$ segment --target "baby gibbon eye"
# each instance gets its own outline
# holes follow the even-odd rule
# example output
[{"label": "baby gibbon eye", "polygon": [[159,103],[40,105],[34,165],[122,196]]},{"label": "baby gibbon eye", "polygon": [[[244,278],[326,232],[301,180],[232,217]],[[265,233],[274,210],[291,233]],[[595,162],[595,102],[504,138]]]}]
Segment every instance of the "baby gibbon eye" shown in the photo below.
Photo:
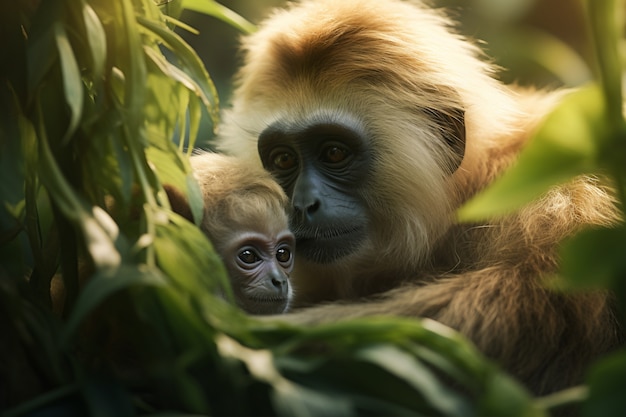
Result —
[{"label": "baby gibbon eye", "polygon": [[259,256],[253,251],[249,249],[246,249],[239,252],[238,257],[243,263],[251,265],[256,263],[260,261],[261,260]]},{"label": "baby gibbon eye", "polygon": [[288,170],[296,166],[297,161],[296,157],[293,153],[285,151],[281,151],[274,154],[272,158],[272,162],[274,167],[280,170]]},{"label": "baby gibbon eye", "polygon": [[291,252],[289,249],[285,248],[281,248],[277,250],[276,257],[277,260],[282,263],[286,263],[290,261],[291,259]]}]

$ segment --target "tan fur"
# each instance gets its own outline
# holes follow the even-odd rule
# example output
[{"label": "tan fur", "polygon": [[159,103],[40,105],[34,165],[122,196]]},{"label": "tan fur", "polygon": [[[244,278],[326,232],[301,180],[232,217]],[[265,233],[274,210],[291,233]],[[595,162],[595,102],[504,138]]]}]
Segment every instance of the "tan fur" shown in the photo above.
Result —
[{"label": "tan fur", "polygon": [[[447,17],[416,2],[362,0],[306,0],[273,14],[256,33],[244,40],[245,63],[238,75],[232,108],[226,115],[221,131],[222,149],[260,164],[256,149],[256,137],[277,119],[290,124],[345,117],[357,117],[374,140],[374,167],[363,196],[369,208],[372,231],[361,252],[342,259],[340,264],[316,265],[298,258],[293,275],[300,305],[312,305],[325,301],[337,301],[304,309],[289,316],[299,322],[335,321],[339,317],[392,314],[434,318],[462,332],[476,343],[479,348],[521,378],[537,393],[545,393],[578,382],[588,362],[617,344],[620,339],[607,294],[563,295],[547,290],[542,279],[554,273],[558,262],[556,248],[559,242],[585,225],[611,225],[618,219],[610,193],[592,178],[582,178],[554,189],[538,201],[511,216],[483,224],[455,224],[455,210],[509,167],[546,113],[556,105],[567,92],[524,91],[503,85],[492,77],[493,70],[481,57],[477,48],[451,30]],[[447,149],[427,109],[449,114],[453,108],[465,111],[466,151],[462,164],[451,177],[443,167]]]},{"label": "tan fur", "polygon": [[218,247],[224,236],[229,234],[233,228],[237,227],[241,230],[257,230],[259,225],[280,230],[287,229],[287,221],[288,199],[281,187],[274,181],[270,174],[260,167],[235,158],[213,153],[203,153],[192,156],[190,160],[194,174],[202,191],[205,209],[201,225],[201,229],[207,234]]}]

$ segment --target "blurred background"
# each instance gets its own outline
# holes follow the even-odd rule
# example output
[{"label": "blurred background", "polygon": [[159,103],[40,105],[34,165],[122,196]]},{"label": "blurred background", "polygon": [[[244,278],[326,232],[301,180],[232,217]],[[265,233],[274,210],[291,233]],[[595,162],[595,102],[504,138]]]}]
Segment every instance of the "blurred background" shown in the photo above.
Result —
[{"label": "blurred background", "polygon": [[[582,0],[430,0],[433,6],[446,8],[450,16],[459,23],[459,31],[468,38],[476,40],[501,69],[499,76],[503,81],[542,87],[573,86],[582,84],[592,76],[586,63],[590,50],[587,39]],[[185,11],[182,16],[182,20],[199,30],[199,35],[181,32],[182,37],[194,47],[203,60],[216,85],[220,98],[222,108],[228,105],[231,78],[240,62],[237,50],[240,33],[225,23],[197,13]],[[222,0],[221,3],[256,24],[260,22],[275,7],[285,4],[285,0]],[[210,142],[211,131],[202,136]]]}]

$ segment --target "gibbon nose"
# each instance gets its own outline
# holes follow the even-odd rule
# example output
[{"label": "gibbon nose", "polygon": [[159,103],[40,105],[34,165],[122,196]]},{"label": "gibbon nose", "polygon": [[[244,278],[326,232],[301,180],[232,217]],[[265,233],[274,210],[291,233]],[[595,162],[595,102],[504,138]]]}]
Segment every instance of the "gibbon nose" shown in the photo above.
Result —
[{"label": "gibbon nose", "polygon": [[321,193],[320,189],[321,185],[319,179],[312,169],[305,169],[298,178],[294,187],[292,198],[292,204],[296,214],[298,215],[305,216],[309,221],[318,212],[321,206]]},{"label": "gibbon nose", "polygon": [[286,296],[288,292],[288,279],[285,275],[281,274],[276,274],[271,277],[271,282],[272,288],[278,295]]},{"label": "gibbon nose", "polygon": [[311,202],[304,202],[299,204],[294,202],[293,206],[295,210],[296,214],[304,215],[305,217],[309,219],[317,212],[321,205],[320,200],[315,200]]}]

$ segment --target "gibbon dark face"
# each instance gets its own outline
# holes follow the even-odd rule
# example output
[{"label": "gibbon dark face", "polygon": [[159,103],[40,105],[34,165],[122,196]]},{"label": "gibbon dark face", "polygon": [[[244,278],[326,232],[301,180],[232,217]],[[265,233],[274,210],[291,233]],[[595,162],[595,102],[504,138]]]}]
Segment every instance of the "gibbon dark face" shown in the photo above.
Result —
[{"label": "gibbon dark face", "polygon": [[302,127],[293,127],[277,122],[265,130],[260,136],[258,144],[259,153],[265,169],[271,172],[286,192],[292,203],[291,228],[296,236],[299,255],[318,263],[335,262],[358,249],[368,234],[368,211],[359,187],[366,181],[371,167],[371,150],[362,130],[339,122],[315,124]]}]

